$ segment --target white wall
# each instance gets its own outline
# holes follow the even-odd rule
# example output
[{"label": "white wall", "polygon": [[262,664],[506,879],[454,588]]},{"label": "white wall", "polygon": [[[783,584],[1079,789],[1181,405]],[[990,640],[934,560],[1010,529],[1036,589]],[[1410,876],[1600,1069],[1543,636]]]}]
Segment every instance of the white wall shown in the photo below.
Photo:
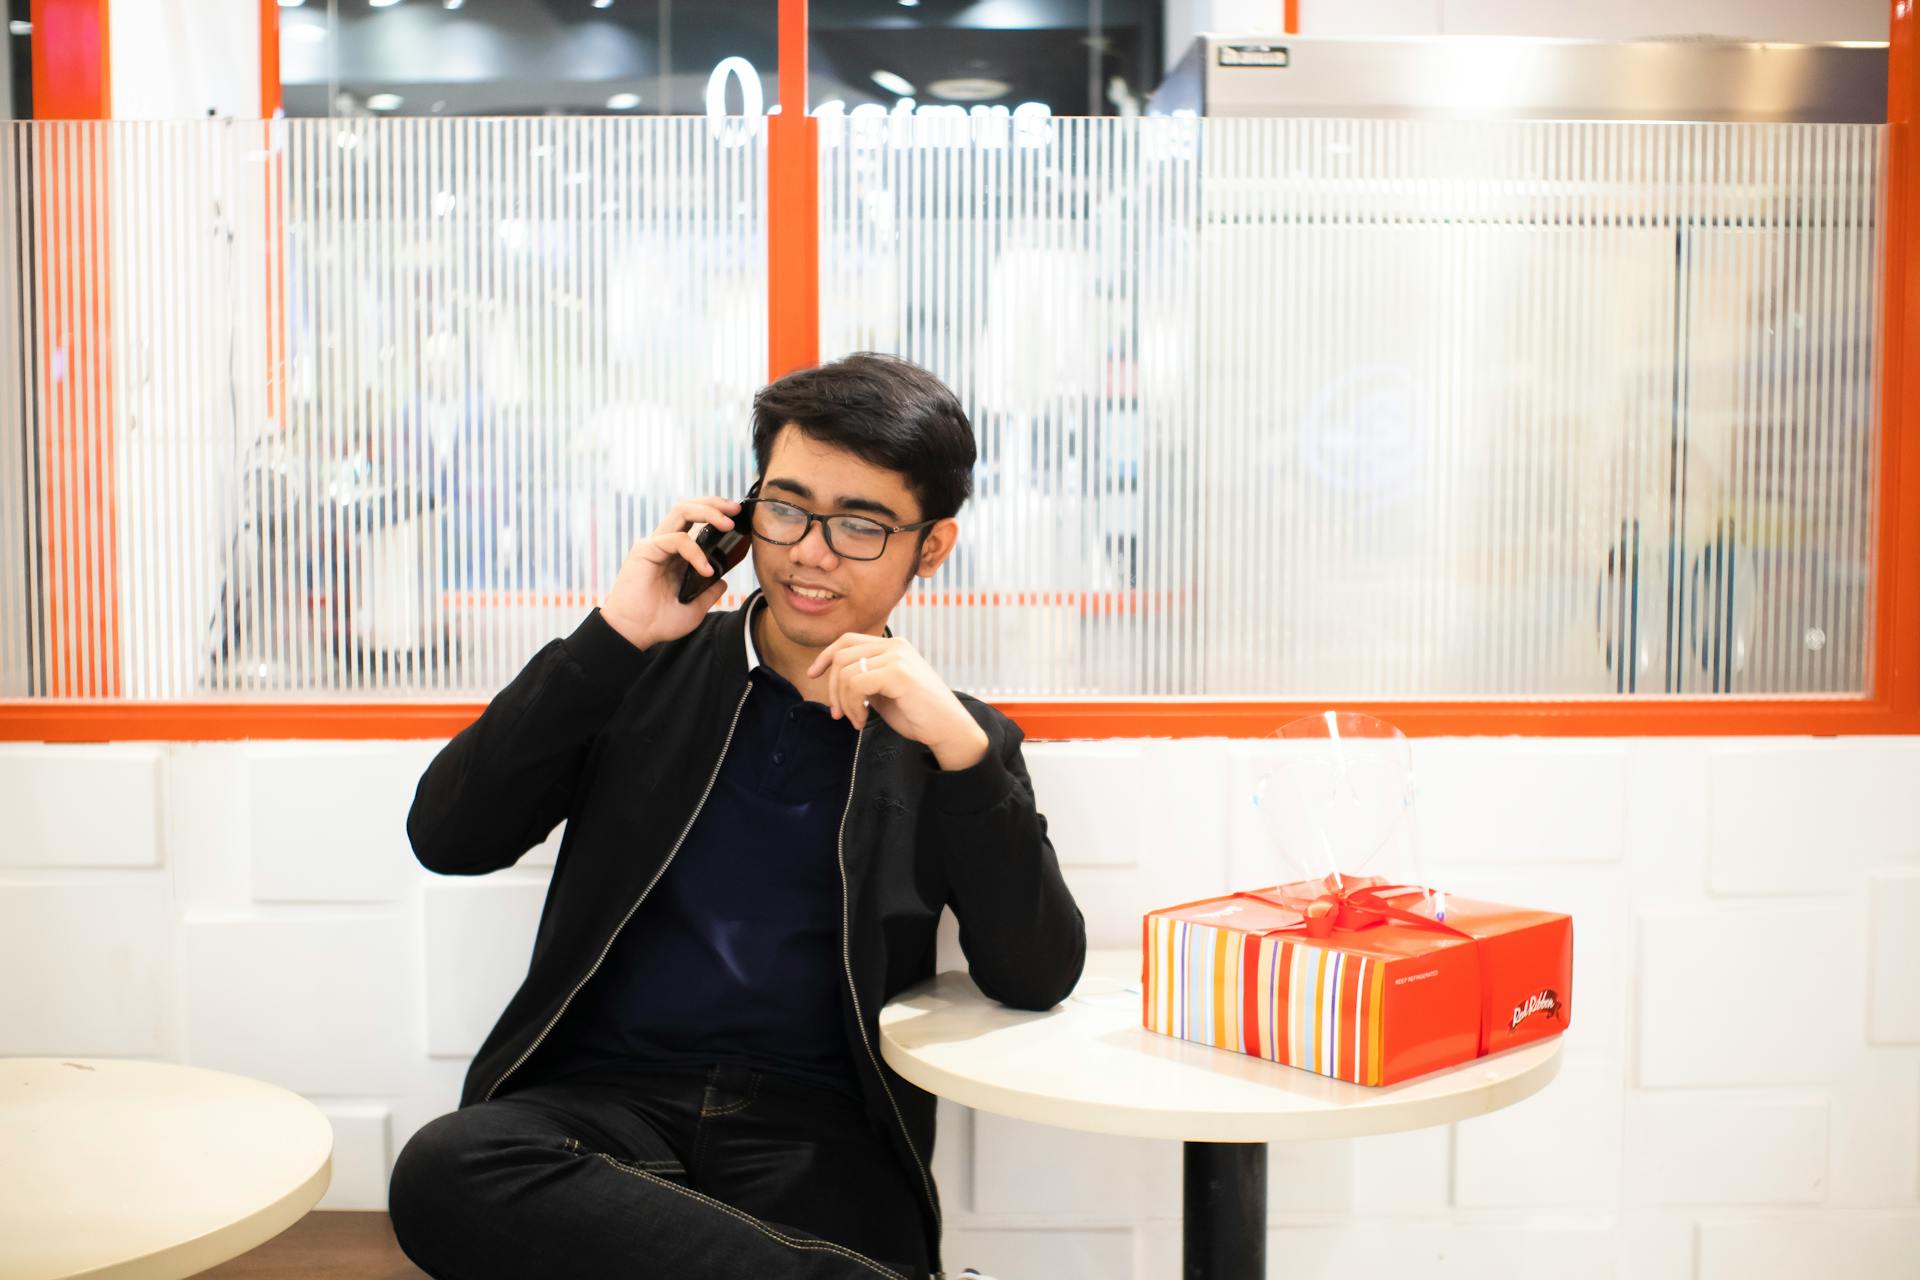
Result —
[{"label": "white wall", "polygon": [[[1424,1133],[1273,1149],[1273,1275],[1676,1278],[1913,1277],[1920,1266],[1920,812],[1920,739],[1576,740],[1466,739],[1417,742],[1425,853],[1434,879],[1462,891],[1571,911],[1576,919],[1575,1011],[1563,1074],[1540,1095],[1503,1113]],[[411,860],[401,822],[432,743],[0,747],[0,973],[0,1053],[157,1057],[257,1075],[308,1095],[334,1119],[335,1181],[322,1207],[381,1208],[392,1156],[422,1123],[455,1105],[467,1062],[525,965],[552,851],[479,881],[432,877]],[[1214,740],[1032,745],[1035,783],[1097,946],[1134,945],[1144,908],[1269,881],[1248,795],[1261,763],[1258,745]],[[1164,1277],[1178,1270],[1180,1164],[1176,1145],[1072,1134],[946,1108],[937,1157],[954,1263],[1014,1277]]]},{"label": "white wall", "polygon": [[261,114],[259,12],[256,0],[116,0],[110,11],[109,52],[113,117],[120,119],[193,119],[213,115],[258,119]]}]

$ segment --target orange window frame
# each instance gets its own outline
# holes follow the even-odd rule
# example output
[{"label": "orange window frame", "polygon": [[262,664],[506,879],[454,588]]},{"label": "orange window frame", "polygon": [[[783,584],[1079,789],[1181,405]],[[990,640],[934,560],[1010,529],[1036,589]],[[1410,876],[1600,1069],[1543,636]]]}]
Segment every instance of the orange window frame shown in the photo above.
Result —
[{"label": "orange window frame", "polygon": [[[1631,700],[1361,701],[1342,704],[1389,719],[1411,735],[1648,736],[1920,734],[1920,444],[1911,440],[1910,390],[1920,385],[1920,295],[1911,276],[1920,176],[1913,154],[1920,99],[1913,0],[1890,0],[1889,98],[1881,332],[1881,422],[1871,695],[1858,698],[1648,698]],[[345,703],[224,701],[158,703],[50,698],[0,700],[0,740],[65,742],[150,740],[323,739],[403,739],[448,737],[477,718],[482,702]],[[805,112],[806,0],[779,0],[780,112],[769,122],[769,376],[814,363],[818,357],[817,173],[814,122]],[[1016,699],[997,703],[1033,739],[1148,737],[1260,737],[1324,704],[1289,700],[1235,701],[1179,698],[1100,700]],[[105,30],[101,22],[97,38],[93,102],[61,105],[105,113]],[[62,7],[105,13],[104,0],[40,0],[35,14]],[[275,50],[272,0],[262,0],[262,54]],[[263,66],[263,113],[278,99],[278,84]],[[1288,0],[1288,30],[1297,29],[1297,6]]]}]

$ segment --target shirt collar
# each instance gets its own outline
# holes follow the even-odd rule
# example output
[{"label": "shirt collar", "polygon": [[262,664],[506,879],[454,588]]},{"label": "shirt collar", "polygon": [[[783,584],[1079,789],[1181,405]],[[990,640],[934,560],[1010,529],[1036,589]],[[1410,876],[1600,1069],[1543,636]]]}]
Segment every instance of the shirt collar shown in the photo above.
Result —
[{"label": "shirt collar", "polygon": [[762,664],[754,640],[754,620],[765,604],[765,596],[757,591],[748,602],[746,624],[744,628],[746,669],[750,673]]}]

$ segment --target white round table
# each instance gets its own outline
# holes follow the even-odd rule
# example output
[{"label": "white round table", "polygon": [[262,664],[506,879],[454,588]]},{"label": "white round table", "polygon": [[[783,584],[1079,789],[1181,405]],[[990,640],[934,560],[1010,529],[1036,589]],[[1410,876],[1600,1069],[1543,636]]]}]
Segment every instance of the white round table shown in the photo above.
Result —
[{"label": "white round table", "polygon": [[1559,1036],[1394,1085],[1369,1088],[1244,1055],[1151,1033],[1141,1025],[1141,963],[1137,950],[1090,951],[1082,981],[1062,1005],[1045,1012],[1016,1011],[986,998],[964,972],[950,971],[903,993],[883,1008],[879,1018],[883,1057],[902,1077],[925,1090],[963,1105],[1037,1123],[1112,1134],[1184,1141],[1186,1278],[1263,1276],[1264,1272],[1266,1142],[1368,1135],[1437,1125],[1481,1115],[1524,1099],[1544,1087],[1559,1070]]},{"label": "white round table", "polygon": [[167,1063],[89,1058],[0,1058],[0,1275],[10,1280],[51,1280],[56,1277],[181,1277],[201,1272],[267,1241],[308,1213],[329,1185],[333,1137],[330,1124],[319,1108],[287,1090],[242,1076]]}]

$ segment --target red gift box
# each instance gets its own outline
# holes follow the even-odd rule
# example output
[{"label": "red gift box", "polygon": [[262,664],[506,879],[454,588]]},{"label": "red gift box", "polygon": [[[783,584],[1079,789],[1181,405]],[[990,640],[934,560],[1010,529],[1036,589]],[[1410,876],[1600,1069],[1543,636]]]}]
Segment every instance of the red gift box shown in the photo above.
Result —
[{"label": "red gift box", "polygon": [[1572,921],[1564,914],[1448,896],[1443,920],[1423,909],[1424,889],[1349,876],[1337,893],[1314,880],[1218,897],[1149,912],[1143,920],[1143,1021],[1148,1030],[1249,1054],[1367,1086],[1392,1083],[1560,1033],[1571,1021]]}]

